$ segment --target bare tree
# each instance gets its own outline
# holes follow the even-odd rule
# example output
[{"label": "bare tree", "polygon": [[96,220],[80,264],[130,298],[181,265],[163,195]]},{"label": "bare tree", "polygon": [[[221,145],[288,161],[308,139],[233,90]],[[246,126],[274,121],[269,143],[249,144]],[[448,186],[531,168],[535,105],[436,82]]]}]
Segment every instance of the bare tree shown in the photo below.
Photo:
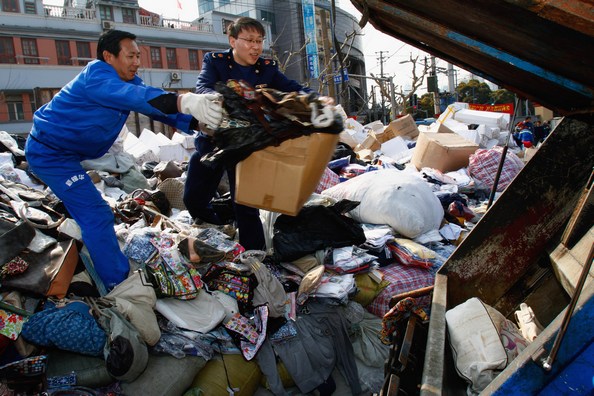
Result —
[{"label": "bare tree", "polygon": [[309,42],[305,42],[301,47],[295,50],[293,48],[293,43],[288,51],[283,52],[283,54],[279,54],[277,50],[276,51],[277,46],[276,44],[278,40],[284,32],[284,28],[277,36],[276,40],[271,43],[270,47],[272,59],[277,63],[278,67],[281,72],[285,73],[286,69],[292,64],[291,60],[298,56],[298,58],[293,62],[296,63],[300,62],[305,50],[306,46]]},{"label": "bare tree", "polygon": [[411,87],[410,91],[405,91],[401,85],[397,91],[396,88],[394,93],[400,114],[407,113],[410,108],[407,105],[410,99],[422,85],[426,75],[428,74],[431,68],[426,59],[421,65],[419,62],[419,54],[414,58],[411,54],[407,62],[413,63],[412,70]]}]

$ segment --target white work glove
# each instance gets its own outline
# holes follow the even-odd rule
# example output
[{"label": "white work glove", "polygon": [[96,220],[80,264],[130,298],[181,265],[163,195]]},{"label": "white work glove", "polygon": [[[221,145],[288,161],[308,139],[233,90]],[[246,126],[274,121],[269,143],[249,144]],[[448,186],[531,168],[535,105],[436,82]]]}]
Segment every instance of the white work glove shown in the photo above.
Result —
[{"label": "white work glove", "polygon": [[180,96],[180,112],[191,115],[199,121],[207,124],[211,129],[215,129],[220,125],[223,116],[222,97],[218,94],[201,94],[187,93]]}]

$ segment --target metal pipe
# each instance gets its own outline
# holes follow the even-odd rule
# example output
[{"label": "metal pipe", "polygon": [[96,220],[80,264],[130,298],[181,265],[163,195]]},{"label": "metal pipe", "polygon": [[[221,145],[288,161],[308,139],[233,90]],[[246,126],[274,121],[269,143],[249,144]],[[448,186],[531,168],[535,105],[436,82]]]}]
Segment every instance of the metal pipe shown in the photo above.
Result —
[{"label": "metal pipe", "polygon": [[[588,277],[594,258],[594,243],[591,247],[573,294],[569,305],[565,314],[559,331],[555,339],[549,356],[541,360],[541,364],[544,370],[550,371],[570,322],[584,285]],[[577,206],[572,216],[568,225],[568,228],[564,234],[570,235],[576,223],[573,220],[579,216],[584,208],[584,204],[591,192],[592,186],[592,180],[594,175],[594,171],[593,171],[582,194],[581,204]],[[564,238],[562,242],[564,244],[567,242]]]},{"label": "metal pipe", "polygon": [[[489,209],[493,202],[502,170],[508,149],[510,138],[513,132],[511,128],[507,137],[505,147],[504,145],[503,150],[495,177],[487,205],[487,209]],[[514,112],[511,123],[512,125],[516,117],[517,112],[519,103],[519,99],[516,97],[515,101]]]},{"label": "metal pipe", "polygon": [[549,356],[542,361],[542,365],[543,369],[550,371],[559,349],[576,306],[583,287],[589,274],[592,263],[594,259],[594,243],[591,247],[588,257],[583,268],[576,288],[564,317],[559,331],[556,337]]}]

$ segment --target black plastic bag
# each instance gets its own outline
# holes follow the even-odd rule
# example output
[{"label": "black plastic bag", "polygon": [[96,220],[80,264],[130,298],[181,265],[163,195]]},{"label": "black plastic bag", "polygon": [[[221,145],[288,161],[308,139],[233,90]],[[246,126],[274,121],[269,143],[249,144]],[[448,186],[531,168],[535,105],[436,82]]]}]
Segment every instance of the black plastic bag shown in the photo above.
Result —
[{"label": "black plastic bag", "polygon": [[366,240],[363,229],[359,223],[344,215],[358,206],[359,202],[347,200],[342,200],[329,207],[319,205],[307,206],[300,211],[297,216],[280,215],[274,225],[273,243],[275,259],[282,261],[292,261],[327,247],[336,248],[363,244]]}]

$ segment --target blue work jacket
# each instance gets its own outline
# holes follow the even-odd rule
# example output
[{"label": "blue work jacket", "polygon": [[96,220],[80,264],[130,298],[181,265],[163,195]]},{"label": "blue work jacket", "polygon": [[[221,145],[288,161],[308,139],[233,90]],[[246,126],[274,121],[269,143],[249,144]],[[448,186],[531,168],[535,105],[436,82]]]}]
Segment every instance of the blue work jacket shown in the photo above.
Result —
[{"label": "blue work jacket", "polygon": [[193,116],[179,113],[167,115],[147,102],[163,94],[171,94],[161,89],[148,86],[137,76],[131,81],[123,81],[112,66],[100,59],[91,62],[50,101],[34,112],[32,134],[34,138],[55,151],[62,151],[69,155],[76,154],[81,160],[97,158],[105,154],[113,144],[132,110],[152,117],[157,120],[187,132]]}]

